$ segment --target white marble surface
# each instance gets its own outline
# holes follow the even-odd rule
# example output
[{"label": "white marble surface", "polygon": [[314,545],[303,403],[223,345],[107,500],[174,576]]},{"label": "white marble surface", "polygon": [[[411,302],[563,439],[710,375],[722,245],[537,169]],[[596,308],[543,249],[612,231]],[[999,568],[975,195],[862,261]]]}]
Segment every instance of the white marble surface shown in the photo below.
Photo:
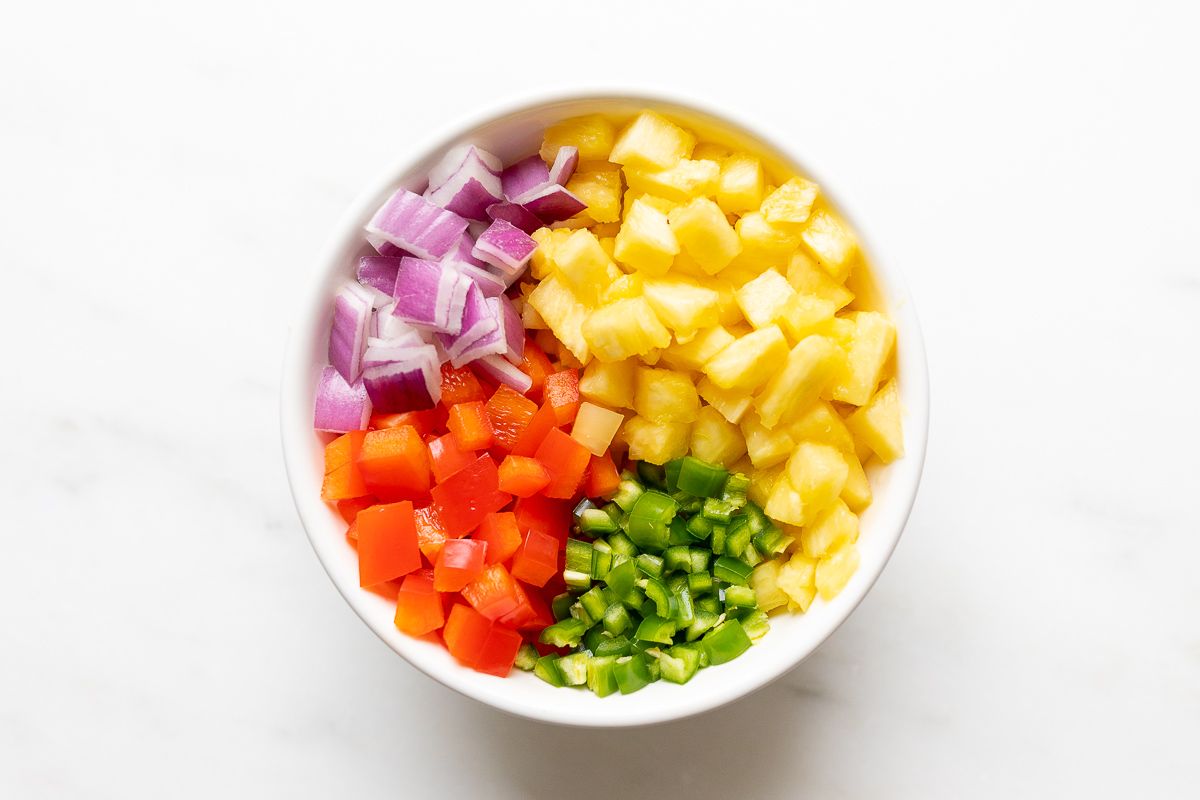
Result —
[{"label": "white marble surface", "polygon": [[[191,7],[125,3],[23,4],[7,10],[0,31],[0,258],[3,275],[3,572],[0,593],[0,797],[284,796],[617,797],[670,784],[691,797],[1194,797],[1200,786],[1200,529],[1196,402],[1200,303],[1197,18],[1182,4],[1008,2],[988,12],[962,4],[753,4],[661,3],[550,4],[533,14],[492,4],[211,2]],[[873,233],[877,248],[907,271],[925,326],[933,375],[933,425],[924,488],[894,561],[861,609],[815,656],[779,683],[721,712],[655,729],[610,733],[561,730],[507,718],[446,691],[402,663],[351,614],[318,566],[290,506],[276,436],[276,385],[287,319],[330,223],[371,175],[428,133],[510,93],[573,86],[578,80],[697,93],[793,135]]]}]

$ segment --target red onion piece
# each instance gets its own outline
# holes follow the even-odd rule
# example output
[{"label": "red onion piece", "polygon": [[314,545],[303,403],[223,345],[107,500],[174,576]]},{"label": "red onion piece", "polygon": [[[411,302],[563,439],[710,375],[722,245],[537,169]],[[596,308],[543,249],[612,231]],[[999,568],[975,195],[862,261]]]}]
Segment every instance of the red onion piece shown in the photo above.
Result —
[{"label": "red onion piece", "polygon": [[571,146],[564,146],[559,148],[553,164],[549,170],[548,181],[565,186],[576,170],[579,162],[578,148]]},{"label": "red onion piece", "polygon": [[528,234],[503,220],[496,220],[477,240],[472,254],[503,272],[511,274],[521,273],[538,245]]},{"label": "red onion piece", "polygon": [[374,297],[371,290],[356,283],[346,283],[335,298],[334,311],[329,340],[328,355],[330,363],[349,384],[358,379],[361,373],[361,363],[369,328]]},{"label": "red onion piece", "polygon": [[504,167],[499,158],[488,152],[478,148],[471,144],[467,144],[450,149],[436,165],[431,169],[428,175],[428,186],[431,191],[439,188],[443,185],[470,161],[475,161],[494,174],[499,175]]},{"label": "red onion piece", "polygon": [[406,257],[401,259],[393,292],[396,299],[392,313],[415,328],[456,334],[460,330],[462,309],[469,286],[473,285],[470,279],[455,270],[446,268],[442,264],[427,260]]},{"label": "red onion piece", "polygon": [[439,207],[421,196],[400,188],[379,209],[365,227],[368,238],[388,242],[423,259],[439,259],[457,245],[468,224],[467,220],[452,212]]},{"label": "red onion piece", "polygon": [[375,409],[387,413],[397,413],[413,410],[421,410],[434,407],[440,399],[440,376],[437,352],[432,346],[426,345],[409,351],[405,360],[370,365],[364,370],[362,381]]},{"label": "red onion piece", "polygon": [[361,430],[366,428],[372,412],[372,404],[362,378],[352,384],[348,384],[333,366],[323,367],[317,391],[314,412],[314,426],[315,430],[337,433],[343,433],[353,430]]},{"label": "red onion piece", "polygon": [[485,298],[495,297],[503,294],[509,285],[499,276],[471,264],[456,260],[452,257],[448,257],[442,261],[444,267],[458,271],[467,277],[476,284]]},{"label": "red onion piece", "polygon": [[503,220],[518,228],[526,233],[530,233],[544,226],[542,220],[522,206],[507,201],[487,207],[486,212],[492,220]]},{"label": "red onion piece", "polygon": [[475,361],[473,365],[495,380],[506,385],[522,394],[528,392],[532,386],[532,378],[503,357],[490,355]]},{"label": "red onion piece", "polygon": [[549,171],[546,165],[539,155],[535,154],[515,163],[504,169],[501,175],[502,188],[504,197],[510,200],[530,190],[544,185],[550,181]]},{"label": "red onion piece", "polygon": [[461,361],[461,354],[479,339],[498,328],[498,322],[491,312],[483,295],[475,284],[471,283],[462,317],[461,330],[456,333],[438,333],[435,337],[450,357],[452,362]]},{"label": "red onion piece", "polygon": [[468,219],[486,220],[486,208],[503,198],[500,176],[490,169],[483,157],[496,158],[472,146],[464,160],[454,172],[440,185],[434,186],[431,173],[431,185],[424,195],[430,202]]},{"label": "red onion piece", "polygon": [[520,316],[510,298],[504,294],[497,298],[498,304],[497,316],[505,340],[506,348],[502,354],[511,362],[520,365],[523,361],[525,338],[523,323]]},{"label": "red onion piece", "polygon": [[573,194],[560,185],[552,183],[533,189],[511,201],[523,206],[547,223],[565,220],[586,209],[586,204]]},{"label": "red onion piece", "polygon": [[375,289],[386,294],[390,297],[395,285],[397,273],[401,258],[393,256],[368,256],[360,257],[356,272],[357,279],[361,284]]},{"label": "red onion piece", "polygon": [[469,235],[469,233],[464,232],[459,241],[448,257],[481,268],[487,267],[486,263],[474,257],[471,253],[474,246],[474,238]]}]

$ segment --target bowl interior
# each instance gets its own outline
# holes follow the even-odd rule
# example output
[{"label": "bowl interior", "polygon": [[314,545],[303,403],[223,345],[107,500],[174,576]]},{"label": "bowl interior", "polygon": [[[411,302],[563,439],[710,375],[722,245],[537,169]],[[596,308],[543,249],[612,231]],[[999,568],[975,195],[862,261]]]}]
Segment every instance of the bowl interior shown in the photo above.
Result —
[{"label": "bowl interior", "polygon": [[[771,632],[735,662],[702,671],[684,687],[658,682],[633,695],[598,698],[588,692],[553,689],[530,674],[514,671],[507,679],[484,675],[459,666],[442,646],[403,635],[393,625],[394,604],[358,586],[357,556],[345,537],[343,520],[320,500],[324,439],[312,430],[312,401],[320,369],[325,363],[333,296],[341,282],[353,278],[357,256],[371,251],[362,238],[362,226],[387,195],[400,185],[419,191],[430,167],[448,147],[471,141],[509,161],[537,151],[545,126],[582,113],[627,114],[650,106],[668,115],[712,141],[751,149],[762,155],[769,172],[794,171],[821,180],[767,138],[706,110],[669,101],[620,97],[576,97],[527,106],[490,117],[437,142],[389,172],[348,211],[321,261],[290,338],[282,386],[282,432],[286,465],[296,505],[313,546],[339,591],[376,634],[417,668],[451,688],[506,711],[539,720],[571,725],[612,726],[645,724],[683,717],[718,706],[760,687],[788,671],[814,650],[849,615],[877,578],[898,541],[916,493],[924,457],[928,403],[924,353],[915,313],[900,279],[868,252],[873,269],[874,305],[886,309],[897,325],[897,370],[904,408],[906,456],[890,465],[868,467],[875,500],[861,518],[860,567],[844,590],[832,602],[817,601],[805,615],[773,615]],[[847,214],[861,238],[863,229]]]}]

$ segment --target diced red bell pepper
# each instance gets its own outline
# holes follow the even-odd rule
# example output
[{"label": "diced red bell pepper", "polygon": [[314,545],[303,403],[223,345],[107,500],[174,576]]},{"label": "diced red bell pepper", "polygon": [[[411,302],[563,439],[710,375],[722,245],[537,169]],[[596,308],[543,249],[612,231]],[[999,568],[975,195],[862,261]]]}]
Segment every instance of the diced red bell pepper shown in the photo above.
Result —
[{"label": "diced red bell pepper", "polygon": [[537,530],[528,530],[525,535],[524,540],[514,555],[512,565],[512,575],[518,579],[534,586],[543,587],[559,569],[559,552],[562,546],[557,538]]},{"label": "diced red bell pepper", "polygon": [[438,409],[427,409],[425,410],[388,414],[373,414],[369,424],[370,428],[376,430],[406,426],[414,427],[422,437],[427,436],[444,425],[444,413]]},{"label": "diced red bell pepper", "polygon": [[489,631],[475,666],[477,671],[502,677],[508,676],[523,640],[517,632],[498,624],[493,624]]},{"label": "diced red bell pepper", "polygon": [[494,438],[493,432],[485,404],[479,400],[465,403],[460,403],[450,407],[447,427],[455,437],[460,447],[467,450],[483,450],[491,446]]},{"label": "diced red bell pepper", "polygon": [[567,426],[574,420],[580,404],[579,383],[578,371],[574,369],[566,369],[547,376],[543,392],[544,402],[548,402],[555,409],[556,421],[559,427]]},{"label": "diced red bell pepper", "polygon": [[477,611],[489,619],[494,621],[511,613],[518,607],[520,600],[517,594],[516,583],[506,568],[501,564],[494,564],[484,568],[475,579],[461,590],[462,597]]},{"label": "diced red bell pepper", "polygon": [[507,561],[521,544],[522,537],[513,512],[496,512],[487,515],[472,536],[475,540],[487,543],[486,562],[489,565]]},{"label": "diced red bell pepper", "polygon": [[450,653],[462,664],[473,668],[477,666],[492,627],[492,622],[467,605],[455,604],[449,613],[442,632],[443,639]]},{"label": "diced red bell pepper", "polygon": [[516,594],[518,598],[518,605],[514,610],[498,621],[503,624],[519,630],[539,630],[555,622],[554,618],[550,609],[537,588],[527,587],[520,581],[515,581],[514,585]]},{"label": "diced red bell pepper", "polygon": [[487,542],[471,539],[452,539],[445,542],[437,559],[434,569],[434,588],[440,592],[452,592],[459,591],[478,578],[484,569],[487,547]]},{"label": "diced red bell pepper", "polygon": [[529,497],[539,492],[550,482],[551,476],[544,466],[537,459],[521,456],[508,455],[501,463],[498,472],[500,489],[518,497]]},{"label": "diced red bell pepper", "polygon": [[435,509],[431,506],[418,509],[414,512],[414,520],[419,550],[431,564],[436,562],[443,546],[448,538]]},{"label": "diced red bell pepper", "polygon": [[507,386],[502,384],[486,403],[486,407],[496,445],[505,450],[511,450],[516,444],[521,433],[527,426],[538,409],[538,405]]},{"label": "diced red bell pepper", "polygon": [[620,483],[620,475],[610,455],[606,453],[602,456],[591,456],[585,480],[585,494],[591,498],[605,498],[616,492]]},{"label": "diced red bell pepper", "polygon": [[423,569],[406,575],[398,592],[394,623],[398,629],[410,635],[419,636],[438,630],[444,625],[445,617],[441,595],[434,588],[433,570]]},{"label": "diced red bell pepper", "polygon": [[455,370],[448,361],[441,366],[441,402],[445,407],[449,408],[457,404],[478,401],[485,401],[488,396],[478,378],[468,365]]},{"label": "diced red bell pepper", "polygon": [[552,537],[564,545],[568,537],[572,518],[571,504],[567,501],[548,498],[540,495],[535,495],[528,498],[522,498],[517,501],[513,509],[519,529],[523,532],[536,530]]},{"label": "diced red bell pepper", "polygon": [[354,522],[358,512],[377,503],[371,496],[361,497],[337,501],[337,508],[344,521],[350,524]]},{"label": "diced red bell pepper", "polygon": [[413,505],[409,500],[397,503],[374,506],[359,512],[356,519],[360,578],[360,586],[367,587],[398,578],[421,567],[421,559],[415,527]]},{"label": "diced red bell pepper", "polygon": [[531,378],[532,384],[531,388],[527,394],[537,397],[541,397],[546,377],[553,372],[553,367],[545,353],[533,340],[526,338],[521,369]]},{"label": "diced red bell pepper", "polygon": [[375,493],[388,499],[399,498],[411,499],[427,494],[430,486],[430,473],[428,449],[416,429],[410,426],[368,432],[364,438],[356,463],[367,485]]},{"label": "diced red bell pepper", "polygon": [[434,504],[447,536],[451,538],[459,538],[474,530],[488,513],[501,510],[510,502],[511,496],[498,490],[498,471],[492,458],[484,453],[473,462],[433,488],[431,492]]},{"label": "diced red bell pepper", "polygon": [[549,402],[545,402],[534,415],[520,435],[511,451],[514,455],[533,456],[550,430],[556,427],[557,420],[554,408]]},{"label": "diced red bell pepper", "polygon": [[321,494],[323,500],[332,501],[351,499],[369,494],[369,490],[355,462],[365,436],[366,431],[351,431],[333,440],[326,445],[324,453],[325,470]]},{"label": "diced red bell pepper", "polygon": [[591,454],[585,447],[557,427],[549,432],[535,454],[536,459],[544,465],[551,476],[551,481],[542,492],[546,497],[557,498],[571,498],[578,489],[591,458]]},{"label": "diced red bell pepper", "polygon": [[461,448],[453,434],[448,433],[430,441],[428,446],[434,479],[437,483],[441,483],[461,469],[473,463],[477,456],[473,451]]}]

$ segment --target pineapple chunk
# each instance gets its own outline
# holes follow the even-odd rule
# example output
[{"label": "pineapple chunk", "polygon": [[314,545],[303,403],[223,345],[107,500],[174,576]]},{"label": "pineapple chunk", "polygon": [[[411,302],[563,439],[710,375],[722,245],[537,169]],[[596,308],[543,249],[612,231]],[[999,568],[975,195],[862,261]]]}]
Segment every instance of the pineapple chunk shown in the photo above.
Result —
[{"label": "pineapple chunk", "polygon": [[715,161],[683,159],[667,169],[647,170],[628,168],[625,171],[626,182],[631,190],[653,195],[679,202],[686,202],[694,198],[711,196],[715,194],[720,171],[719,165]]},{"label": "pineapple chunk", "polygon": [[857,247],[857,243],[853,234],[844,223],[830,212],[823,210],[819,210],[812,214],[802,234],[802,239],[807,248],[816,258],[821,267],[836,281],[843,282],[849,274]]},{"label": "pineapple chunk", "polygon": [[634,201],[640,199],[657,210],[665,214],[669,214],[679,203],[659,197],[630,189],[625,192],[623,202],[624,212],[627,217]]},{"label": "pineapple chunk", "polygon": [[690,450],[692,455],[706,462],[724,465],[731,464],[746,453],[746,444],[740,429],[735,425],[727,421],[715,408],[706,405],[700,408],[692,428]]},{"label": "pineapple chunk", "polygon": [[716,409],[728,421],[735,424],[739,423],[752,404],[752,399],[750,395],[738,390],[723,389],[715,384],[707,377],[703,377],[697,385],[698,392],[704,401]]},{"label": "pineapple chunk", "polygon": [[751,477],[751,484],[747,491],[748,499],[764,509],[776,483],[783,477],[786,466],[783,462],[772,467],[761,469],[738,469]]},{"label": "pineapple chunk", "polygon": [[744,319],[736,299],[736,287],[730,282],[723,280],[710,281],[711,287],[719,294],[719,321],[721,325],[729,326],[741,323]]},{"label": "pineapple chunk", "polygon": [[602,161],[607,159],[613,147],[615,136],[615,127],[612,122],[600,115],[590,115],[564,120],[551,126],[546,129],[540,152],[542,159],[548,163],[552,162],[562,146],[573,146],[578,148],[580,161]]},{"label": "pineapple chunk", "polygon": [[722,145],[710,142],[699,142],[693,150],[692,158],[699,160],[709,160],[720,162],[729,156],[732,152],[728,148]]},{"label": "pineapple chunk", "polygon": [[582,402],[579,407],[571,429],[571,437],[581,444],[595,456],[600,457],[605,454],[613,438],[624,421],[622,414],[589,402]]},{"label": "pineapple chunk", "polygon": [[854,294],[831,278],[805,253],[797,252],[790,259],[787,271],[787,279],[794,289],[802,295],[811,295],[833,303],[836,310],[848,305],[854,298]]},{"label": "pineapple chunk", "polygon": [[767,515],[778,522],[799,526],[806,522],[804,503],[800,493],[793,485],[785,472],[779,476],[772,489],[764,510]]},{"label": "pineapple chunk", "polygon": [[670,370],[640,367],[636,371],[633,408],[638,415],[652,422],[676,422],[689,423],[695,420],[700,406],[699,397],[691,380],[684,374]]},{"label": "pineapple chunk", "polygon": [[790,340],[797,343],[806,337],[818,332],[822,324],[833,318],[837,308],[833,302],[812,295],[796,294],[787,300],[777,315],[777,321]]},{"label": "pineapple chunk", "polygon": [[717,204],[706,198],[697,198],[685,206],[677,207],[668,214],[669,222],[684,252],[708,275],[715,274],[728,265],[741,251],[741,241]]},{"label": "pineapple chunk", "polygon": [[787,431],[795,441],[810,441],[831,445],[845,455],[854,454],[854,440],[842,419],[827,402],[817,401],[787,425]]},{"label": "pineapple chunk", "polygon": [[846,503],[849,508],[857,513],[861,513],[872,502],[872,492],[868,478],[857,455],[853,450],[843,453],[849,468],[847,479],[840,498]]},{"label": "pineapple chunk", "polygon": [[621,273],[608,256],[591,230],[581,229],[570,234],[565,241],[557,245],[554,255],[558,273],[580,301],[589,305],[595,305],[604,290],[621,277]]},{"label": "pineapple chunk", "polygon": [[717,292],[703,287],[693,280],[683,277],[668,276],[659,278],[649,278],[644,281],[644,296],[663,324],[675,332],[678,337],[690,337],[703,328],[709,328],[717,324],[719,313]]},{"label": "pineapple chunk", "polygon": [[592,232],[600,239],[603,244],[606,239],[610,240],[614,239],[620,228],[619,220],[614,222],[598,223],[591,227]]},{"label": "pineapple chunk", "polygon": [[800,553],[796,553],[780,567],[776,582],[780,589],[790,600],[789,607],[794,606],[803,613],[808,610],[816,593],[816,574],[817,562]]},{"label": "pineapple chunk", "polygon": [[582,397],[590,401],[613,408],[632,408],[633,404],[636,362],[632,359],[624,361],[606,362],[594,360],[587,365],[579,382],[579,390]]},{"label": "pineapple chunk", "polygon": [[677,369],[692,371],[699,371],[703,369],[704,364],[736,339],[722,326],[718,325],[699,332],[686,343],[676,342],[663,352],[662,359],[667,365]]},{"label": "pineapple chunk", "polygon": [[636,297],[619,300],[594,311],[583,320],[574,335],[581,337],[597,358],[606,361],[620,361],[635,355],[644,355],[653,349],[667,346],[670,342],[670,333],[662,324],[644,298]]},{"label": "pineapple chunk", "polygon": [[904,443],[902,434],[900,400],[896,380],[892,379],[881,388],[868,403],[854,412],[846,421],[847,427],[858,440],[866,444],[880,459],[883,463],[889,463],[904,455]]},{"label": "pineapple chunk", "polygon": [[620,231],[616,237],[614,253],[618,261],[650,275],[663,275],[669,270],[674,257],[679,251],[679,245],[665,215],[639,197],[628,210]]},{"label": "pineapple chunk", "polygon": [[[691,256],[684,247],[684,243],[679,237],[679,231],[672,225],[672,229],[681,245],[681,251],[676,255],[671,268],[671,273],[699,279],[707,282],[710,276]],[[668,212],[668,219],[670,222],[671,216]]]},{"label": "pineapple chunk", "polygon": [[537,244],[530,261],[530,273],[536,280],[542,280],[551,274],[555,268],[554,254],[556,253],[558,246],[570,236],[572,231],[563,229],[552,229],[543,227],[534,231],[531,236]]},{"label": "pineapple chunk", "polygon": [[823,511],[816,515],[810,523],[802,529],[800,540],[804,554],[815,559],[825,555],[857,540],[859,529],[859,519],[842,500],[838,499]]},{"label": "pineapple chunk", "polygon": [[756,328],[762,328],[773,323],[782,312],[785,306],[795,295],[795,291],[780,272],[773,269],[768,269],[736,291],[735,296],[745,318]]},{"label": "pineapple chunk", "polygon": [[642,460],[661,465],[671,460],[686,455],[691,425],[687,423],[671,422],[656,423],[636,416],[626,420],[620,435],[628,445],[628,458],[635,460]]},{"label": "pineapple chunk", "polygon": [[800,224],[806,222],[810,216],[819,191],[817,184],[800,177],[794,177],[775,189],[762,203],[761,210],[765,219],[770,223]]},{"label": "pineapple chunk", "polygon": [[782,368],[777,363],[772,365],[774,374],[765,387],[755,400],[755,407],[764,425],[772,429],[785,417],[789,418],[797,412],[814,402],[832,379],[844,362],[844,352],[830,339],[820,336],[809,336],[791,349]]},{"label": "pineapple chunk", "polygon": [[845,458],[835,449],[827,445],[810,442],[801,442],[788,460],[787,469],[788,481],[798,494],[801,501],[800,522],[791,519],[783,520],[792,524],[805,525],[839,498],[848,476],[848,468]]},{"label": "pineapple chunk", "polygon": [[581,331],[589,318],[588,308],[578,300],[559,275],[553,274],[542,279],[529,296],[528,301],[529,305],[534,308],[560,342],[582,363],[586,364],[590,357],[589,343]]},{"label": "pineapple chunk", "polygon": [[762,562],[756,566],[750,577],[750,584],[755,593],[758,607],[762,610],[768,612],[774,609],[787,605],[789,601],[789,596],[783,592],[779,586],[780,568],[786,563],[781,558]]},{"label": "pineapple chunk", "polygon": [[705,373],[720,388],[752,391],[768,380],[779,368],[788,355],[786,340],[777,325],[770,325],[741,337],[726,347],[705,365]]},{"label": "pineapple chunk", "polygon": [[723,161],[718,185],[717,202],[725,213],[738,214],[758,209],[762,200],[764,184],[764,173],[760,160],[748,154],[739,152],[729,156]]},{"label": "pineapple chunk", "polygon": [[817,563],[815,573],[815,583],[816,589],[821,598],[828,601],[836,597],[848,582],[858,567],[860,560],[859,553],[855,544],[849,544],[831,553]]},{"label": "pineapple chunk", "polygon": [[761,269],[782,264],[798,247],[800,240],[800,234],[785,227],[775,225],[767,221],[761,212],[755,211],[741,216],[735,228],[742,242],[743,250],[736,263],[741,263],[751,268]]},{"label": "pineapple chunk", "polygon": [[640,273],[632,273],[630,274],[622,274],[605,289],[601,296],[601,304],[606,305],[623,299],[639,297],[643,294],[644,282]]},{"label": "pineapple chunk", "polygon": [[607,157],[609,161],[634,168],[651,169],[665,169],[691,154],[696,142],[693,135],[655,112],[643,111],[619,132],[611,150]]},{"label": "pineapple chunk", "polygon": [[565,188],[587,205],[587,209],[576,216],[599,223],[612,223],[621,220],[622,181],[619,169],[605,162],[598,165],[592,164],[581,164],[567,184]]},{"label": "pineapple chunk", "polygon": [[895,327],[888,318],[877,312],[866,311],[853,314],[849,318],[853,325],[853,334],[847,349],[847,361],[843,373],[832,387],[831,392],[833,399],[861,406],[870,399],[881,377],[883,369],[892,351],[895,340]]},{"label": "pineapple chunk", "polygon": [[796,446],[796,443],[785,430],[772,431],[762,424],[756,414],[752,413],[743,417],[740,424],[748,453],[756,469],[765,469],[783,461],[791,454]]}]

